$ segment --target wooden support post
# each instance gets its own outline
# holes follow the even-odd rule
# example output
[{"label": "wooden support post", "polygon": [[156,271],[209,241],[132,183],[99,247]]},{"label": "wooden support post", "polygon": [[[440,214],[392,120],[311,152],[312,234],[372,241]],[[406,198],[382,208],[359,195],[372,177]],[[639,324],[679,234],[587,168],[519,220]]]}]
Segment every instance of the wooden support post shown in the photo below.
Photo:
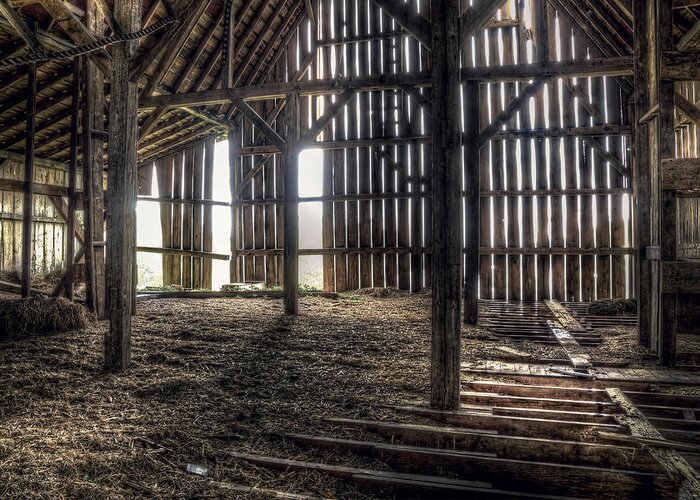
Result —
[{"label": "wooden support post", "polygon": [[433,0],[432,5],[432,67],[433,101],[432,124],[433,144],[432,148],[433,264],[431,387],[431,406],[442,409],[453,409],[459,407],[460,393],[460,333],[461,329],[460,312],[462,273],[462,214],[459,118],[459,46],[458,42],[459,0]]},{"label": "wooden support post", "polygon": [[[656,132],[658,139],[658,152],[652,164],[655,169],[655,188],[659,198],[657,211],[654,215],[658,225],[662,261],[676,261],[677,227],[677,210],[676,195],[674,191],[661,191],[662,161],[676,157],[676,144],[674,124],[674,106],[675,82],[664,78],[663,73],[659,70],[657,91],[659,108],[656,124]],[[659,318],[658,328],[659,332],[658,349],[659,361],[666,366],[676,366],[677,322],[677,293],[664,293],[663,277],[659,279],[660,300],[658,304]],[[656,26],[658,43],[657,58],[665,51],[673,50],[673,19],[672,2],[668,0],[657,3],[658,15]]]},{"label": "wooden support post", "polygon": [[470,81],[464,84],[465,128],[466,133],[464,177],[465,181],[465,209],[464,216],[466,238],[465,247],[464,274],[464,323],[472,325],[476,325],[478,321],[479,265],[480,231],[480,165],[479,161],[480,147],[477,140],[479,132],[480,116],[479,82]]},{"label": "wooden support post", "polygon": [[[651,284],[652,270],[655,264],[646,258],[646,248],[653,245],[651,226],[651,198],[650,133],[648,125],[637,122],[634,126],[635,154],[633,158],[633,185],[635,197],[636,247],[637,251],[636,260],[637,268],[635,274],[636,280],[635,292],[638,302],[638,341],[642,346],[651,347],[651,333],[654,317],[652,304],[654,296],[654,288],[641,288]],[[633,3],[634,11],[634,28],[635,97],[635,115],[639,118],[648,113],[652,106],[648,82],[650,74],[649,59],[650,44],[649,25],[654,18],[649,9],[653,2],[639,1]]]},{"label": "wooden support post", "polygon": [[[138,123],[137,119],[138,99],[138,86],[129,81],[129,68],[132,57],[138,45],[137,40],[114,44],[111,85],[109,147],[107,234],[107,263],[106,272],[108,315],[110,326],[105,338],[105,364],[108,369],[120,371],[128,368],[130,360],[132,296],[134,292],[132,277],[133,268],[136,264],[133,228],[135,217],[137,169],[137,154]],[[115,19],[124,31],[131,32],[139,29],[141,4],[140,0],[116,0],[114,8]]]},{"label": "wooden support post", "polygon": [[[239,195],[240,169],[241,127],[237,126],[236,128],[228,131],[228,146],[229,182],[231,197],[231,218],[230,251],[231,255],[230,264],[230,282],[235,283],[241,281],[238,253],[240,246],[240,212],[238,204]],[[227,0],[224,16],[224,31],[222,43],[221,67],[222,83],[222,88],[229,89],[234,87],[233,63],[235,56],[234,46],[235,38],[234,32],[236,24],[235,19],[236,15],[233,0]]]},{"label": "wooden support post", "polygon": [[[82,131],[82,149],[83,197],[85,244],[85,261],[86,301],[88,308],[100,318],[105,318],[105,265],[104,248],[92,243],[104,241],[104,208],[103,179],[104,163],[103,158],[104,138],[92,131],[104,131],[104,75],[94,61],[87,57],[83,57],[83,74]],[[101,15],[94,0],[88,0],[86,6],[85,23],[91,33],[102,33],[104,28]]]},{"label": "wooden support post", "polygon": [[284,309],[286,314],[298,314],[298,308],[298,182],[298,154],[297,145],[299,137],[299,98],[297,93],[289,93],[285,107],[285,123],[287,132],[286,137],[284,164],[284,190],[285,194],[284,201]]},{"label": "wooden support post", "polygon": [[[22,237],[22,265],[21,288],[22,298],[31,296],[32,266],[33,215],[34,171],[34,157],[36,122],[37,67],[36,63],[28,64],[27,104],[26,113],[26,137],[24,171]],[[36,23],[34,23],[31,32],[36,35]]]},{"label": "wooden support post", "polygon": [[77,168],[79,133],[80,95],[80,58],[75,58],[72,63],[73,74],[72,87],[72,101],[70,141],[70,151],[68,181],[68,204],[66,234],[66,264],[65,279],[66,287],[65,291],[66,297],[70,300],[74,300],[74,284],[73,280],[74,272],[75,238],[75,228]]}]

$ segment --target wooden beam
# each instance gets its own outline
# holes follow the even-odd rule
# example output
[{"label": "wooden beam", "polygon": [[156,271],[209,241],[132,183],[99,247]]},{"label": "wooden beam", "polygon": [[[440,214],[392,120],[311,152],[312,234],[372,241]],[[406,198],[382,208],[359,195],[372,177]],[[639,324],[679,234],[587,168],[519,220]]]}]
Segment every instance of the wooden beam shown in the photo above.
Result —
[{"label": "wooden beam", "polygon": [[299,96],[295,93],[289,93],[285,107],[285,124],[287,132],[284,153],[284,310],[286,314],[296,315],[298,311],[298,264],[299,242],[298,209],[298,172],[299,152],[298,148],[299,140]]},{"label": "wooden beam", "polygon": [[[123,371],[130,366],[132,299],[134,294],[133,271],[136,264],[134,235],[137,170],[137,144],[138,122],[137,114],[138,96],[138,87],[128,79],[131,60],[139,41],[121,42],[113,46],[113,68],[111,82],[108,185],[109,193],[107,212],[107,259],[106,274],[108,315],[110,326],[105,338],[105,363],[108,370]],[[115,0],[115,19],[124,30],[130,32],[138,30],[141,18],[140,12],[141,0]]]},{"label": "wooden beam", "polygon": [[335,98],[335,100],[325,112],[322,116],[317,119],[310,128],[304,132],[300,142],[305,145],[306,144],[315,142],[316,138],[345,107],[356,94],[353,90],[347,90]]},{"label": "wooden beam", "polygon": [[505,0],[477,0],[471,7],[467,8],[465,12],[460,15],[460,47],[463,48],[470,38],[484,27],[488,21],[492,18],[505,2]]},{"label": "wooden beam", "polygon": [[675,49],[681,51],[686,49],[690,45],[694,42],[698,34],[700,34],[700,19],[697,19],[693,25],[682,37],[676,45]]},{"label": "wooden beam", "polygon": [[661,77],[665,80],[671,80],[676,81],[685,80],[687,81],[700,80],[700,51],[684,51],[662,50],[660,53],[660,67]]},{"label": "wooden beam", "polygon": [[162,52],[163,55],[151,77],[141,93],[141,96],[149,96],[160,85],[162,80],[178,56],[204,11],[209,6],[210,0],[200,0],[194,6],[188,5],[184,14],[184,18],[166,34],[159,34],[159,43],[147,53],[145,58],[131,70],[131,80],[136,83]]},{"label": "wooden beam", "polygon": [[[105,75],[94,61],[87,57],[82,57],[84,78],[82,112],[82,133],[83,197],[85,244],[85,263],[86,305],[99,318],[104,319],[106,314],[105,281],[105,257],[104,246],[94,246],[93,242],[104,242],[105,222],[104,208],[105,204],[104,187],[104,137],[92,131],[103,132],[105,125],[104,113],[105,103],[105,90],[104,85]],[[102,33],[105,26],[95,0],[87,0],[84,21],[87,29],[94,37]]]},{"label": "wooden beam", "polygon": [[[464,324],[474,325],[478,324],[478,308],[480,261],[479,255],[480,239],[480,145],[478,141],[480,121],[480,100],[479,83],[475,81],[468,81],[463,88],[463,96],[466,109],[464,115],[465,136],[464,141],[464,180],[465,184],[464,211],[465,242],[464,251]],[[452,183],[458,184],[458,176],[451,178]],[[451,172],[452,176],[457,172]]]},{"label": "wooden beam", "polygon": [[[683,482],[678,495],[679,499],[700,499],[700,474],[674,449],[647,444],[645,448],[652,455],[671,478]],[[623,416],[617,418],[628,427],[632,435],[661,441],[665,441],[664,436],[648,421],[646,417],[629,399],[619,388],[608,388],[606,391],[611,400],[618,405],[623,412]]]},{"label": "wooden beam", "polygon": [[[430,75],[427,71],[408,75],[404,74],[373,75],[362,77],[334,78],[293,82],[267,83],[227,89],[217,89],[179,94],[154,96],[140,100],[140,109],[148,109],[160,107],[183,107],[222,104],[238,98],[246,100],[262,100],[281,99],[294,89],[300,96],[337,94],[349,89],[357,91],[378,91],[403,88],[407,86],[420,87],[427,87],[431,86]],[[508,65],[483,68],[462,68],[460,72],[462,80],[479,80],[483,82],[514,82],[539,78],[564,77],[629,76],[634,71],[631,57],[623,56],[611,58],[535,63],[527,65]]]},{"label": "wooden beam", "polygon": [[535,81],[524,88],[518,96],[513,98],[508,104],[505,109],[498,114],[494,119],[491,124],[478,134],[477,140],[479,147],[483,147],[496,133],[506,123],[518,112],[531,101],[529,100],[550,80],[542,78]]},{"label": "wooden beam", "polygon": [[672,190],[689,192],[700,191],[700,158],[669,158],[663,160],[661,168],[662,190]]},{"label": "wooden beam", "polygon": [[267,122],[264,118],[263,118],[244,101],[241,99],[236,99],[234,102],[243,115],[252,122],[255,127],[280,151],[285,151],[286,148],[285,141]]},{"label": "wooden beam", "polygon": [[313,25],[316,25],[316,18],[312,2],[312,0],[304,0],[307,14],[307,16],[310,21]]},{"label": "wooden beam", "polygon": [[[37,63],[30,63],[27,68],[28,74],[26,124],[26,137],[24,169],[24,186],[22,212],[23,217],[22,222],[21,288],[22,298],[31,296],[32,271],[33,231],[34,201],[34,157],[36,122],[37,80]],[[32,32],[36,33],[36,25],[34,21]]]},{"label": "wooden beam", "polygon": [[416,11],[415,4],[412,4],[390,0],[372,0],[372,2],[382,9],[400,25],[404,29],[415,38],[429,50],[431,47],[431,22]]},{"label": "wooden beam", "polygon": [[674,97],[675,104],[681,112],[689,118],[693,122],[700,127],[700,107],[696,104],[687,99],[682,95],[678,92],[675,92]]},{"label": "wooden beam", "polygon": [[[67,164],[53,160],[42,158],[37,158],[36,156],[34,162],[36,166],[63,171],[67,171]],[[13,161],[16,162],[24,162],[24,155],[22,154],[4,150],[0,150],[0,159]]]},{"label": "wooden beam", "polygon": [[440,0],[433,3],[432,39],[432,95],[433,105],[432,124],[433,144],[432,149],[433,261],[431,374],[431,406],[440,409],[454,409],[460,406],[460,345],[461,325],[460,314],[462,283],[462,203],[460,182],[461,172],[459,120],[459,46],[452,42],[458,38],[459,0]]},{"label": "wooden beam", "polygon": [[649,61],[649,54],[652,38],[649,32],[649,26],[652,22],[652,13],[647,1],[634,1],[633,5],[634,13],[634,33],[635,95],[634,139],[635,153],[632,158],[635,175],[632,177],[635,205],[636,267],[635,296],[638,301],[637,315],[638,319],[638,342],[643,346],[651,349],[651,330],[654,323],[652,301],[655,290],[642,288],[651,284],[653,268],[652,262],[646,258],[646,248],[659,243],[652,239],[651,226],[651,163],[650,131],[648,125],[639,123],[638,119],[647,114],[653,107],[652,96],[648,84],[652,67]]},{"label": "wooden beam", "polygon": [[32,33],[30,29],[22,18],[12,7],[6,0],[0,0],[0,12],[7,20],[17,33],[25,42],[34,55],[40,55],[43,51],[35,33]]},{"label": "wooden beam", "polygon": [[204,257],[217,260],[229,260],[230,256],[226,254],[219,254],[210,252],[191,250],[164,248],[145,246],[137,246],[137,252],[152,253],[171,255],[189,256],[198,257]]},{"label": "wooden beam", "polygon": [[67,265],[65,273],[66,283],[66,296],[71,302],[74,298],[74,285],[73,281],[74,271],[73,263],[75,254],[76,203],[77,173],[78,157],[80,104],[80,59],[76,58],[72,60],[73,79],[71,85],[72,90],[71,115],[70,156],[69,162],[68,189],[68,207],[66,217],[66,259]]},{"label": "wooden beam", "polygon": [[[67,6],[62,0],[41,0],[41,3],[55,21],[75,44],[79,46],[88,44],[95,41],[95,37]],[[89,54],[89,56],[97,65],[104,74],[110,74],[111,68],[111,60],[109,55],[105,49],[100,49]]]}]

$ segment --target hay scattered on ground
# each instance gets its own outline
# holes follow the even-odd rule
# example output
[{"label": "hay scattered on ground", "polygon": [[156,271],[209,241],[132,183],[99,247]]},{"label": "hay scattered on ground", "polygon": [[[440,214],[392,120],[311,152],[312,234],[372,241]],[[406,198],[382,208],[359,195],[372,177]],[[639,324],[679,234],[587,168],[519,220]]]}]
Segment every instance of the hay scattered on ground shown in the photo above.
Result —
[{"label": "hay scattered on ground", "polygon": [[59,297],[58,298],[39,295],[25,299],[0,299],[0,339],[23,336],[30,334],[42,334],[57,333],[85,329],[92,319],[87,310],[82,306]]},{"label": "hay scattered on ground", "polygon": [[[0,351],[0,423],[0,498],[270,498],[264,494],[248,495],[234,491],[226,485],[237,484],[342,499],[376,498],[365,490],[317,472],[272,471],[236,460],[231,453],[244,452],[383,470],[388,466],[380,460],[334,451],[301,448],[275,435],[283,431],[373,441],[377,435],[322,421],[325,416],[431,423],[388,410],[384,405],[409,405],[429,399],[430,295],[398,295],[390,299],[357,294],[343,294],[336,300],[302,296],[299,317],[285,317],[279,299],[165,299],[140,302],[132,339],[133,367],[123,376],[104,372],[102,353],[106,323],[91,324],[83,335],[61,334],[4,342]],[[499,347],[507,346],[519,353],[550,358],[563,358],[559,347],[506,341],[482,329],[463,326],[462,360],[486,359],[496,355]],[[185,473],[186,464],[201,465],[212,470],[207,478]],[[629,357],[627,343],[618,357]]]},{"label": "hay scattered on ground", "polygon": [[637,314],[637,302],[633,299],[604,299],[596,301],[590,303],[587,312],[593,315],[610,316],[633,315]]}]

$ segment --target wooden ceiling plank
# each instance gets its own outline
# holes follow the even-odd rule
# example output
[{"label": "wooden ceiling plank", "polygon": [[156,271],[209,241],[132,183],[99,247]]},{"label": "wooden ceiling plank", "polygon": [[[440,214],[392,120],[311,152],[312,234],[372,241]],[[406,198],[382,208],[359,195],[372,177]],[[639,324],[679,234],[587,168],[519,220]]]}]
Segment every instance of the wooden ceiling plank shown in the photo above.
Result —
[{"label": "wooden ceiling plank", "polygon": [[198,0],[196,8],[191,7],[191,0],[177,0],[173,7],[176,17],[180,19],[180,23],[175,23],[169,26],[165,32],[157,32],[148,38],[157,40],[144,50],[132,60],[130,67],[130,81],[134,83],[139,81],[144,76],[150,65],[160,57],[169,46],[173,39],[173,34],[183,26],[187,24],[187,21],[182,22],[182,17],[192,12],[199,11],[202,3],[207,3],[207,0]]}]

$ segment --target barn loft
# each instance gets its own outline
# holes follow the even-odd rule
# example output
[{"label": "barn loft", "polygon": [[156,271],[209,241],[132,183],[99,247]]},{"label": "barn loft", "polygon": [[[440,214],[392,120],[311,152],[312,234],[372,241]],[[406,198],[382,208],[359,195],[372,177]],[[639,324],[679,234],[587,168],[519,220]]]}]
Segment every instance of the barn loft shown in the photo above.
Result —
[{"label": "barn loft", "polygon": [[700,498],[700,1],[679,0],[0,0],[0,423],[0,497],[103,498],[384,498],[389,497]]}]

